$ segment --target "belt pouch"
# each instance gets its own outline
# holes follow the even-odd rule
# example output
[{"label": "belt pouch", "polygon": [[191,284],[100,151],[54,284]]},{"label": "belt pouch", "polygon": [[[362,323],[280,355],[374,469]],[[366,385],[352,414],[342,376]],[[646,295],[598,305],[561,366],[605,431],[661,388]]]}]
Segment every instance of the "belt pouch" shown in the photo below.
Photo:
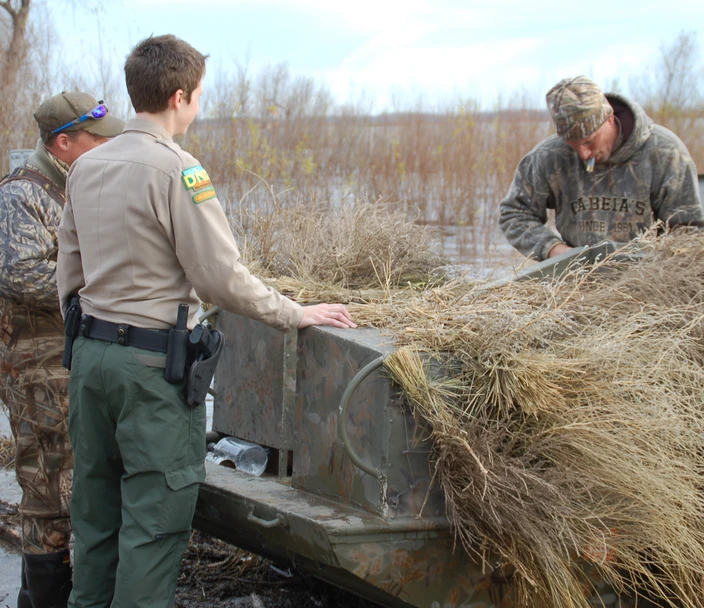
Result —
[{"label": "belt pouch", "polygon": [[187,304],[179,304],[176,325],[169,330],[167,350],[166,364],[164,372],[164,376],[167,382],[173,384],[177,384],[181,382],[185,376],[188,351],[189,333],[187,325],[188,312],[189,308]]},{"label": "belt pouch", "polygon": [[68,370],[71,370],[72,349],[75,338],[78,334],[81,320],[81,313],[80,300],[78,296],[72,296],[69,300],[68,306],[66,312],[64,324],[65,332],[65,338],[64,351],[62,361],[62,366]]}]

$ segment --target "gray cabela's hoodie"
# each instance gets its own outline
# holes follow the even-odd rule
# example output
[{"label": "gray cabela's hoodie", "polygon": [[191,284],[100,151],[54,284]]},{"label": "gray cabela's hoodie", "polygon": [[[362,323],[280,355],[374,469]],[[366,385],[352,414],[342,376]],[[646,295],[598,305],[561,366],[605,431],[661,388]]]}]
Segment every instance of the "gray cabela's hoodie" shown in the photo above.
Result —
[{"label": "gray cabela's hoodie", "polygon": [[[618,116],[631,132],[623,142],[623,127],[609,160],[595,166],[593,173],[587,173],[580,157],[561,137],[554,135],[541,142],[520,161],[509,192],[500,205],[500,226],[510,243],[524,255],[543,260],[554,245],[563,242],[574,247],[595,244],[605,240],[624,242],[631,240],[656,220],[668,222],[671,227],[683,225],[704,227],[704,213],[699,195],[697,170],[686,147],[676,135],[664,127],[654,124],[640,105],[619,95],[610,93],[605,95]],[[548,209],[554,209],[558,236],[546,226]]]}]

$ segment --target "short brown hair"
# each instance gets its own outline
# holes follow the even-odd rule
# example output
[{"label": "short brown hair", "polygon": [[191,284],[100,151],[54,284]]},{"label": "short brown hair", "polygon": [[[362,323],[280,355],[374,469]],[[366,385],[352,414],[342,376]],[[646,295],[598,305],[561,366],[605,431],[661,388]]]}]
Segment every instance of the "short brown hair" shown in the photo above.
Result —
[{"label": "short brown hair", "polygon": [[192,93],[199,85],[205,73],[205,62],[208,56],[201,53],[186,42],[173,35],[164,35],[145,39],[136,45],[126,60],[125,67],[126,85],[133,106],[136,112],[160,113],[167,108],[170,97],[179,89],[183,90],[186,101],[190,102]]}]

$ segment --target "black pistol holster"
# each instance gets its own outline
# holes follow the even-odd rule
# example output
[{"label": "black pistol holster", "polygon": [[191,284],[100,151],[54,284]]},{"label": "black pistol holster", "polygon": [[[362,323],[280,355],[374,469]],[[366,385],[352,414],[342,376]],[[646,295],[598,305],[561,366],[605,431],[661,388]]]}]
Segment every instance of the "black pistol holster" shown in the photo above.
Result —
[{"label": "black pistol holster", "polygon": [[222,332],[212,329],[208,325],[198,324],[190,333],[187,328],[188,313],[189,307],[185,304],[179,304],[176,325],[169,331],[169,335],[165,370],[164,375],[166,381],[172,384],[179,384],[187,375],[186,401],[190,408],[194,408],[204,403],[214,375],[216,367],[224,346],[224,336]]},{"label": "black pistol holster", "polygon": [[224,346],[224,333],[199,323],[192,331],[189,340],[189,344],[193,361],[190,367],[188,378],[187,403],[190,407],[194,408],[204,403],[214,376],[215,370]]},{"label": "black pistol holster", "polygon": [[62,362],[62,366],[68,370],[71,370],[72,349],[74,341],[79,332],[81,317],[81,313],[80,300],[78,296],[71,296],[69,299],[64,321],[65,333],[65,339],[64,352]]}]

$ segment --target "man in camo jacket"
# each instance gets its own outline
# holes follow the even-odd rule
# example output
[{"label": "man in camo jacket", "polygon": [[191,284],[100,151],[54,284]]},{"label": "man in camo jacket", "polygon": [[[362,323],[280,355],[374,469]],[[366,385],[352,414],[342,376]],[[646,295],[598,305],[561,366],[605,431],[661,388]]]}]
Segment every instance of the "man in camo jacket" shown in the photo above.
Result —
[{"label": "man in camo jacket", "polygon": [[[501,203],[499,224],[510,243],[524,255],[543,260],[579,246],[593,245],[605,240],[629,242],[656,220],[662,220],[671,226],[704,226],[704,216],[698,190],[697,170],[686,147],[676,135],[664,127],[654,124],[640,105],[618,94],[603,94],[597,84],[584,76],[559,81],[546,95],[547,104],[558,133],[541,142],[520,161],[508,194]],[[557,234],[546,226],[548,209],[554,209]]]},{"label": "man in camo jacket", "polygon": [[45,101],[34,114],[41,136],[25,167],[16,170],[0,182],[0,388],[0,397],[8,407],[11,427],[16,443],[15,467],[17,479],[23,491],[21,510],[23,555],[22,582],[17,604],[18,608],[37,608],[66,606],[71,587],[71,570],[69,554],[70,523],[69,510],[73,456],[68,437],[68,372],[61,367],[64,342],[64,333],[55,276],[58,247],[57,233],[62,213],[67,172],[71,164],[82,154],[121,133],[124,123],[108,114],[104,105],[85,93],[73,92],[55,96]]}]

